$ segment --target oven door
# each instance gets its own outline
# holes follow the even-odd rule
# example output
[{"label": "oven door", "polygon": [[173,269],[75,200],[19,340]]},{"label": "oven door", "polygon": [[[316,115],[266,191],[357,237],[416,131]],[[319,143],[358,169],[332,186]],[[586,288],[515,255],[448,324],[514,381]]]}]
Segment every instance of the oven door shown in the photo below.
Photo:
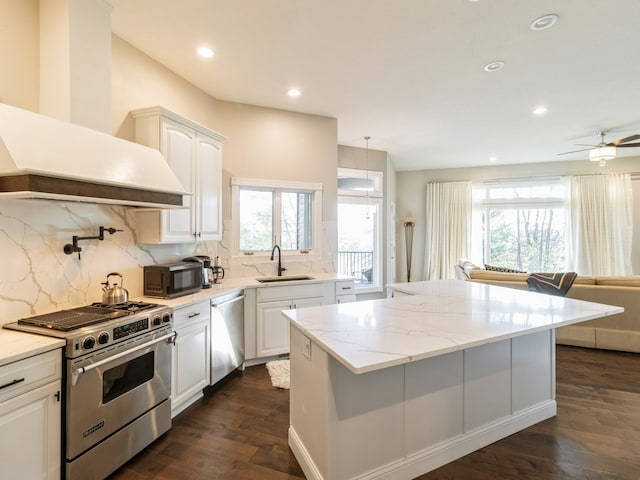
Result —
[{"label": "oven door", "polygon": [[74,359],[68,359],[66,368],[66,459],[71,460],[170,397],[171,375],[171,350],[175,335],[167,325],[167,328],[148,333],[99,352]]}]

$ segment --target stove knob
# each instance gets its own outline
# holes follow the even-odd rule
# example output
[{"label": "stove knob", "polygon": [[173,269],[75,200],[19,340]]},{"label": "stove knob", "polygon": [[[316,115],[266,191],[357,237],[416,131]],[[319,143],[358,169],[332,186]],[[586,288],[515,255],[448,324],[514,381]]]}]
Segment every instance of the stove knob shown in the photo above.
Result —
[{"label": "stove knob", "polygon": [[161,317],[158,315],[157,315],[153,317],[152,324],[155,326],[159,326],[161,323]]},{"label": "stove knob", "polygon": [[83,349],[88,350],[94,347],[96,342],[95,338],[92,336],[87,336],[83,341]]},{"label": "stove knob", "polygon": [[162,317],[162,321],[165,323],[169,323],[171,320],[171,314],[169,313],[164,313]]},{"label": "stove knob", "polygon": [[109,333],[107,332],[103,332],[99,334],[98,339],[98,344],[103,345],[109,342]]}]

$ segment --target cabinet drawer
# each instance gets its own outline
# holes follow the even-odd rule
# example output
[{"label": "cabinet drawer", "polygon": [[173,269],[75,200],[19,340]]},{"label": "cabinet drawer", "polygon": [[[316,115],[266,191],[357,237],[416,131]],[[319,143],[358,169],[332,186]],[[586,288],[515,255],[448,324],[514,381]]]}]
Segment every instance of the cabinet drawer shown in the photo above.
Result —
[{"label": "cabinet drawer", "polygon": [[323,297],[323,283],[313,283],[312,284],[280,286],[274,287],[259,287],[257,290],[257,298],[258,302],[267,301],[285,300],[299,298]]},{"label": "cabinet drawer", "polygon": [[189,324],[203,320],[208,320],[210,317],[210,301],[205,301],[196,303],[183,307],[174,310],[174,329],[178,330],[179,329],[189,325]]},{"label": "cabinet drawer", "polygon": [[353,280],[348,280],[344,281],[335,281],[335,296],[346,295],[355,295],[355,285]]},{"label": "cabinet drawer", "polygon": [[56,349],[0,367],[0,401],[6,400],[27,391],[61,378],[62,366],[62,355],[60,349]]}]

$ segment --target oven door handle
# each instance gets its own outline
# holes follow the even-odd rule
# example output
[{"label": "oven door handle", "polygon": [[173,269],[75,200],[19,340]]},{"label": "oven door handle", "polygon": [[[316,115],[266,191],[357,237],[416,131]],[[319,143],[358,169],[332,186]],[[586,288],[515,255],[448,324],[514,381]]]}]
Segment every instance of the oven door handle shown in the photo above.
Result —
[{"label": "oven door handle", "polygon": [[174,331],[158,338],[140,345],[132,350],[127,350],[94,363],[85,367],[81,367],[72,372],[72,386],[76,386],[80,375],[94,369],[130,354],[161,342],[172,337],[173,337],[169,343],[175,344],[178,334],[178,333]]}]

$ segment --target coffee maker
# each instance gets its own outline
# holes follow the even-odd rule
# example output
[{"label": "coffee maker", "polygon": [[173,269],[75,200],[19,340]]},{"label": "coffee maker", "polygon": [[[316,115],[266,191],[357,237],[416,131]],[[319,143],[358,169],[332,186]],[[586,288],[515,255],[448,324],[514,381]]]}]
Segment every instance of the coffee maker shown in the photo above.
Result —
[{"label": "coffee maker", "polygon": [[217,284],[221,283],[224,278],[224,273],[225,275],[224,268],[220,265],[220,261],[218,256],[216,256],[214,263],[214,264],[211,270],[212,272],[212,281]]},{"label": "coffee maker", "polygon": [[202,283],[201,287],[204,289],[211,288],[212,284],[211,271],[212,273],[211,264],[211,257],[204,255],[198,255],[189,257],[183,259],[184,262],[197,262],[201,263],[202,267]]}]

